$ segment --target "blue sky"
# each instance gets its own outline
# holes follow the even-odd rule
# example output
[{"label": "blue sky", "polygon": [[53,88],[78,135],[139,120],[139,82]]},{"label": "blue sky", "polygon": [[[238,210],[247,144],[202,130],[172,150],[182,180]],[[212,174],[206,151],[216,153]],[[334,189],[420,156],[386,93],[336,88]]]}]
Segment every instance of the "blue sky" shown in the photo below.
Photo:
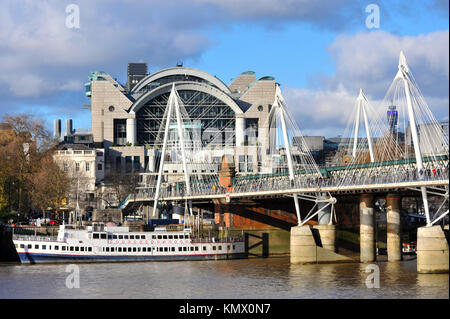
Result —
[{"label": "blue sky", "polygon": [[[90,128],[90,113],[81,106],[88,101],[84,94],[84,85],[91,71],[104,70],[124,84],[127,62],[146,61],[151,72],[174,64],[181,59],[186,66],[198,68],[217,76],[226,83],[243,71],[251,70],[256,72],[257,77],[272,75],[280,83],[287,102],[303,131],[311,135],[335,136],[342,133],[346,122],[342,112],[351,108],[361,86],[373,102],[381,100],[395,74],[399,50],[404,50],[414,74],[431,109],[438,119],[448,119],[449,90],[448,1],[433,0],[391,1],[321,0],[314,1],[270,0],[193,0],[155,1],[103,0],[57,1],[5,0],[0,13],[0,115],[28,112],[44,117],[50,129],[54,118],[73,118],[75,128]],[[80,29],[65,28],[66,5],[74,3],[80,7]],[[368,29],[365,22],[368,15],[364,10],[368,4],[377,4],[380,9],[380,28]]]}]

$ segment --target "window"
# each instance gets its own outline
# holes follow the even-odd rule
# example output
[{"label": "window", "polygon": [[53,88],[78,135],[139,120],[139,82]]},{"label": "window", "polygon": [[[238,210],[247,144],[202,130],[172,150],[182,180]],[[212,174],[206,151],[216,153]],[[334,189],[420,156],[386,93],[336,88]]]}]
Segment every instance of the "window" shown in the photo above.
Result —
[{"label": "window", "polygon": [[20,248],[24,248],[24,244],[20,244]]},{"label": "window", "polygon": [[192,245],[190,248],[190,251],[194,251],[194,247]]},{"label": "window", "polygon": [[69,250],[72,251],[74,251],[74,247],[72,246],[70,246]]},{"label": "window", "polygon": [[175,239],[178,239],[178,235],[173,235],[174,240]]},{"label": "window", "polygon": [[59,246],[55,245],[57,246],[54,246],[54,250],[59,250]]},{"label": "window", "polygon": [[152,235],[152,239],[156,239],[156,235]]},{"label": "window", "polygon": [[162,239],[162,235],[158,235],[157,237],[158,239]]},{"label": "window", "polygon": [[102,165],[100,162],[97,166],[98,171],[99,170],[102,170]]},{"label": "window", "polygon": [[119,239],[123,239],[123,235],[119,235]]},{"label": "window", "polygon": [[120,246],[118,249],[118,252],[122,252],[122,248]]},{"label": "window", "polygon": [[83,252],[85,251],[85,247],[80,247],[80,251],[84,251]]},{"label": "window", "polygon": [[167,235],[163,235],[163,239],[167,239]]},{"label": "window", "polygon": [[222,250],[222,246],[218,246],[218,250]]},{"label": "window", "polygon": [[86,163],[85,170],[88,171],[90,170],[90,164],[88,163]]},{"label": "window", "polygon": [[[27,248],[30,249],[32,248],[32,245],[30,244],[28,244]],[[45,249],[45,245],[43,245],[42,249]]]},{"label": "window", "polygon": [[173,235],[168,235],[168,239],[173,239]]},{"label": "window", "polygon": [[133,252],[136,252],[137,251],[136,247],[133,247]]},{"label": "window", "polygon": [[164,247],[164,252],[167,252],[168,251],[168,247]]},{"label": "window", "polygon": [[109,247],[106,247],[105,250],[107,252],[109,252]]},{"label": "window", "polygon": [[68,170],[68,165],[69,164],[65,163],[63,165],[63,170],[67,172]]},{"label": "window", "polygon": [[212,249],[215,250],[216,250],[216,246],[212,246]]},{"label": "window", "polygon": [[104,233],[102,234],[101,235],[101,239],[106,239],[107,237],[105,236],[108,236]]},{"label": "window", "polygon": [[39,245],[35,245],[35,249],[39,249]]},{"label": "window", "polygon": [[66,246],[62,246],[62,251],[66,251]]},{"label": "window", "polygon": [[134,235],[130,235],[130,239],[135,239],[135,236]]},{"label": "window", "polygon": [[203,246],[203,251],[206,251],[207,247],[206,249],[206,246]]},{"label": "window", "polygon": [[183,251],[187,251],[187,247],[183,247]]},{"label": "window", "polygon": [[147,248],[146,250],[146,247],[143,247],[142,250],[144,252],[146,252]]},{"label": "window", "polygon": [[199,247],[197,245],[195,248],[195,251],[198,251],[199,249]]},{"label": "window", "polygon": [[108,110],[110,111],[108,112],[114,112],[115,109],[113,105],[109,106]]},{"label": "window", "polygon": [[75,170],[78,172],[80,169],[80,163],[76,162],[78,163],[75,163]]},{"label": "window", "polygon": [[93,235],[93,239],[99,239],[99,234],[98,233],[94,233]]},{"label": "window", "polygon": [[132,248],[130,247],[128,247],[128,252],[131,252],[132,250]]},{"label": "window", "polygon": [[88,247],[88,251],[91,252],[92,251],[92,247]]},{"label": "window", "polygon": [[171,251],[174,252],[175,251],[175,247],[171,247]]}]

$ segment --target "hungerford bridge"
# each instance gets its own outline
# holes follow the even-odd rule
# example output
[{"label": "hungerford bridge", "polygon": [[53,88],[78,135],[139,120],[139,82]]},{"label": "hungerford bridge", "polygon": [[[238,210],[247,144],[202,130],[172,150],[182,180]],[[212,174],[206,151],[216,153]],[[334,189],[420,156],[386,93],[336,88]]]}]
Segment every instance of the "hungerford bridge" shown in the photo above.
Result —
[{"label": "hungerford bridge", "polygon": [[[125,208],[130,205],[148,202],[153,205],[153,213],[155,217],[159,201],[185,202],[187,213],[193,215],[192,203],[198,201],[217,201],[226,205],[232,201],[290,196],[294,203],[297,225],[291,228],[291,263],[341,261],[347,258],[336,253],[335,242],[336,199],[333,195],[360,194],[360,262],[375,261],[375,230],[374,193],[387,193],[388,259],[394,261],[402,259],[400,235],[400,212],[401,200],[398,192],[407,190],[421,194],[427,226],[418,229],[418,271],[422,273],[448,272],[449,263],[448,244],[443,228],[438,224],[448,219],[449,169],[448,163],[449,151],[448,136],[431,113],[401,52],[398,67],[398,71],[381,104],[391,108],[386,122],[386,108],[373,109],[361,89],[344,136],[351,137],[336,151],[336,161],[342,165],[322,168],[317,166],[304,141],[298,146],[293,145],[293,137],[302,140],[301,133],[288,109],[278,86],[269,116],[271,173],[236,176],[233,157],[223,156],[219,173],[207,175],[192,174],[188,167],[193,164],[208,166],[208,162],[201,162],[201,152],[199,138],[189,128],[193,127],[173,85],[158,136],[158,141],[162,147],[158,173],[152,174],[153,180],[135,194],[131,194],[118,207]],[[182,167],[183,179],[167,187],[168,177],[164,173],[165,165],[176,163]],[[312,202],[312,207],[302,219],[300,212],[300,200]],[[428,198],[429,195],[443,199],[438,208],[431,212]],[[318,221],[319,242],[308,222],[315,216]],[[403,136],[400,127],[403,122]]]}]

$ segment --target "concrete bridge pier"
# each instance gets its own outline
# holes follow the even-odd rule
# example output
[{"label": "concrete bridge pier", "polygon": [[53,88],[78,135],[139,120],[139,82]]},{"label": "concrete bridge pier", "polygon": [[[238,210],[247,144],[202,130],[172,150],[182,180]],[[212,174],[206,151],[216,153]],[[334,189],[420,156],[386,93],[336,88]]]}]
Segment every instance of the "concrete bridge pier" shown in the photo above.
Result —
[{"label": "concrete bridge pier", "polygon": [[401,239],[400,235],[401,235],[400,209],[401,207],[401,197],[396,194],[389,194],[386,196],[387,216],[387,249],[388,261],[398,261],[402,260]]},{"label": "concrete bridge pier", "polygon": [[376,260],[376,252],[375,223],[374,200],[374,196],[370,194],[363,194],[360,198],[360,261],[364,263],[365,262],[372,262]]},{"label": "concrete bridge pier", "polygon": [[[313,229],[317,231],[320,239],[320,245],[324,248],[334,252],[336,251],[336,226],[332,224],[331,217],[331,205],[329,205],[320,212],[318,214],[318,225],[313,226]],[[318,203],[318,209],[320,209],[328,203]],[[321,198],[324,199],[329,198],[325,195],[322,195]]]},{"label": "concrete bridge pier", "polygon": [[418,228],[417,239],[417,269],[418,273],[449,273],[449,251],[448,238],[439,224],[434,226]]}]

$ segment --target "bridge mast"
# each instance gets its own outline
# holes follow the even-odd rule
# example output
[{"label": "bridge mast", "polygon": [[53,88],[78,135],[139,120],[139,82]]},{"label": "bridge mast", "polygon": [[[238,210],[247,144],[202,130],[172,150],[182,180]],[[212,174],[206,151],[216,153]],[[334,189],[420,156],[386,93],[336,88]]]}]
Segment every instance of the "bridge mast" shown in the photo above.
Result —
[{"label": "bridge mast", "polygon": [[165,160],[165,155],[167,144],[168,134],[170,125],[170,121],[172,109],[174,94],[173,95],[174,87],[172,87],[172,91],[169,97],[165,128],[163,142],[163,147],[160,160],[156,190],[154,200],[153,213],[152,213],[155,217],[159,195],[161,183],[163,168]]},{"label": "bridge mast", "polygon": [[[281,120],[282,127],[283,139],[285,144],[287,160],[288,164],[289,176],[291,184],[294,184],[295,180],[294,168],[293,165],[289,141],[287,131],[285,119],[284,112],[282,105],[283,97],[282,97],[280,89],[278,85],[276,85],[276,91],[274,105],[279,108]],[[293,195],[298,223],[299,226],[301,223],[300,209],[298,200],[298,196],[295,192]]]},{"label": "bridge mast", "polygon": [[[409,69],[407,64],[406,59],[402,51],[401,50],[399,58],[398,72],[396,78],[402,78],[404,83],[407,103],[407,107],[410,125],[411,129],[411,133],[413,141],[416,160],[416,165],[419,179],[423,179],[423,163],[416,123],[414,111],[412,104],[410,87],[409,86]],[[421,187],[422,196],[425,212],[427,222],[427,226],[431,226],[430,214],[429,211],[427,194],[426,187]]]},{"label": "bridge mast", "polygon": [[365,106],[368,102],[367,99],[361,88],[359,95],[357,99],[357,113],[355,123],[355,129],[353,149],[352,155],[354,159],[356,156],[357,144],[359,132],[360,117],[360,113],[362,112],[366,131],[371,162],[374,163],[374,158],[373,149],[369,124],[366,110]]}]

